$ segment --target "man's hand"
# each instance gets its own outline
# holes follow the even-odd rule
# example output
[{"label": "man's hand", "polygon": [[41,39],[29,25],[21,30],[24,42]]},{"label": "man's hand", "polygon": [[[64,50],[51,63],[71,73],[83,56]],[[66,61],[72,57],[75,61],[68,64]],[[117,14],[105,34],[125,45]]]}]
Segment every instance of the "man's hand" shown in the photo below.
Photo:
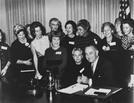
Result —
[{"label": "man's hand", "polygon": [[82,82],[82,78],[83,77],[79,76],[77,78],[77,83],[81,83]]},{"label": "man's hand", "polygon": [[88,83],[88,78],[85,76],[83,74],[81,78],[82,82],[83,83],[89,84]]}]

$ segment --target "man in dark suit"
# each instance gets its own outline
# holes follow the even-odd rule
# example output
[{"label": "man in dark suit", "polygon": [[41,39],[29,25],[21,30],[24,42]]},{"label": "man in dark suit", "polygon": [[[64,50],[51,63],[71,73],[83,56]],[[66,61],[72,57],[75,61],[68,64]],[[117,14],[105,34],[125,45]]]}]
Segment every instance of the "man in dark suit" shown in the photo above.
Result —
[{"label": "man in dark suit", "polygon": [[113,70],[112,72],[113,68],[112,63],[103,57],[101,56],[99,56],[99,52],[97,48],[95,46],[91,45],[86,47],[85,48],[85,54],[86,58],[89,63],[89,65],[88,65],[83,73],[82,80],[84,82],[88,82],[91,86],[91,84],[97,86],[95,85],[99,86],[103,86],[102,85],[106,86],[110,86],[114,85],[113,74]]}]

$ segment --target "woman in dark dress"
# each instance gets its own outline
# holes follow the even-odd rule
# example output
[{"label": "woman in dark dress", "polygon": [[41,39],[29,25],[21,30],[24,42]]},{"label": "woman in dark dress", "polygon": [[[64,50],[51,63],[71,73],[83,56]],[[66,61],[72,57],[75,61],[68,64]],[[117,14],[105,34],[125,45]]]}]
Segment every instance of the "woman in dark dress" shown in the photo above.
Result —
[{"label": "woman in dark dress", "polygon": [[51,36],[50,40],[51,44],[51,47],[50,47],[46,50],[44,59],[43,64],[44,69],[48,69],[54,74],[56,82],[57,80],[58,82],[58,88],[62,87],[61,86],[60,84],[61,84],[63,77],[64,73],[67,63],[67,52],[65,48],[60,46],[60,41],[61,37],[62,33],[61,35],[62,32],[57,32],[53,31],[55,32],[51,32]]},{"label": "woman in dark dress", "polygon": [[110,51],[121,50],[121,43],[120,39],[119,39],[114,36],[115,34],[115,28],[113,24],[109,22],[106,22],[102,24],[101,30],[103,33],[104,34],[104,38],[101,42],[101,49],[104,51]]},{"label": "woman in dark dress", "polygon": [[[101,49],[103,52],[104,53],[103,56],[105,55],[107,59],[108,58],[111,61],[114,67],[113,71],[114,73],[114,79],[116,80],[117,84],[123,84],[120,82],[124,79],[121,78],[125,76],[119,76],[124,74],[123,73],[123,71],[122,73],[124,66],[123,67],[124,62],[123,53],[123,49],[121,45],[121,40],[119,38],[115,37],[115,28],[113,24],[109,22],[106,22],[102,24],[102,28],[101,29],[104,35],[104,39],[101,42]],[[120,75],[119,74],[120,72]]]},{"label": "woman in dark dress", "polygon": [[67,48],[70,54],[73,54],[71,53],[73,48],[74,48],[75,44],[76,31],[77,31],[76,23],[73,21],[70,20],[66,22],[65,27],[66,31],[66,35],[61,42],[62,45],[63,43],[63,46]]},{"label": "woman in dark dress", "polygon": [[[133,79],[134,71],[133,67],[134,61],[134,57],[133,59],[134,53],[134,20],[132,19],[127,19],[122,22],[122,26],[121,26],[122,28],[123,36],[121,40],[122,42],[122,46],[125,51],[123,56],[124,58],[124,64],[123,64],[124,66],[123,71],[125,75],[124,78],[125,76],[127,77],[126,81],[129,82],[128,86],[131,87],[133,87],[134,82],[131,81],[133,81],[132,77]],[[129,80],[130,78],[130,82]]]},{"label": "woman in dark dress", "polygon": [[0,28],[0,62],[1,66],[0,64],[1,68],[0,66],[1,71],[1,75],[4,76],[5,76],[10,65],[11,64],[10,59],[10,49],[8,45],[8,44],[5,43],[5,34]]},{"label": "woman in dark dress", "polygon": [[[70,20],[68,21],[67,21],[65,25],[66,35],[61,41],[61,46],[65,47],[67,49],[68,57],[68,61],[67,62],[68,66],[71,65],[73,60],[72,55],[72,51],[75,46],[76,33],[77,29],[76,24],[74,21]],[[68,72],[68,68],[69,69],[68,67],[66,72]]]},{"label": "woman in dark dress", "polygon": [[25,70],[27,71],[29,70],[34,71],[33,61],[32,58],[32,54],[30,46],[31,41],[28,39],[27,38],[27,33],[25,29],[23,28],[22,28],[18,30],[17,31],[15,34],[17,39],[12,43],[11,48],[11,60],[13,72],[13,77],[17,79],[18,81],[25,82],[34,76],[32,75],[34,74],[30,75],[23,75],[27,73],[23,73],[21,72]]},{"label": "woman in dark dress", "polygon": [[70,85],[78,82],[79,84],[81,82],[81,78],[82,74],[85,69],[85,67],[87,63],[83,57],[83,53],[82,49],[78,48],[74,48],[72,51],[72,56],[73,58],[72,65],[69,66],[69,72],[68,77],[69,81],[68,84]]},{"label": "woman in dark dress", "polygon": [[94,44],[95,45],[99,48],[99,44],[101,40],[99,36],[91,31],[91,27],[89,21],[85,19],[82,19],[78,21],[77,25],[77,29],[76,36],[77,34],[76,43],[75,42],[76,46],[82,48],[84,51],[84,48],[88,45]]}]

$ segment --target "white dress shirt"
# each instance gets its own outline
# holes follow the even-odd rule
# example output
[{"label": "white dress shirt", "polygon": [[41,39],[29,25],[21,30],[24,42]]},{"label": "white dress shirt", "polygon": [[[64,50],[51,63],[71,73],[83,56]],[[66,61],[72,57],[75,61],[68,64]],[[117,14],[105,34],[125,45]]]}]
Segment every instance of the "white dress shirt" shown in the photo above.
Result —
[{"label": "white dress shirt", "polygon": [[94,75],[98,61],[99,57],[97,57],[95,61],[92,63],[91,64],[92,70]]}]

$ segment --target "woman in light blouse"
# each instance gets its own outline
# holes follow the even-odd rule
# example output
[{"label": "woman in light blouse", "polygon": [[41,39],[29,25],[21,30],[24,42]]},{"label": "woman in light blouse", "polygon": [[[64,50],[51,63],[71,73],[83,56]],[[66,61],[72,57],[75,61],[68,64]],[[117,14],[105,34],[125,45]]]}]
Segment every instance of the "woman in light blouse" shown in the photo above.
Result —
[{"label": "woman in light blouse", "polygon": [[43,74],[44,74],[44,72],[42,68],[42,64],[44,53],[45,55],[45,51],[49,46],[49,40],[47,35],[46,37],[46,33],[45,28],[40,22],[34,22],[30,25],[32,25],[31,27],[32,31],[32,35],[34,38],[34,39],[31,43],[31,48],[33,55],[34,64],[36,71],[35,78],[37,79],[41,79]]}]

